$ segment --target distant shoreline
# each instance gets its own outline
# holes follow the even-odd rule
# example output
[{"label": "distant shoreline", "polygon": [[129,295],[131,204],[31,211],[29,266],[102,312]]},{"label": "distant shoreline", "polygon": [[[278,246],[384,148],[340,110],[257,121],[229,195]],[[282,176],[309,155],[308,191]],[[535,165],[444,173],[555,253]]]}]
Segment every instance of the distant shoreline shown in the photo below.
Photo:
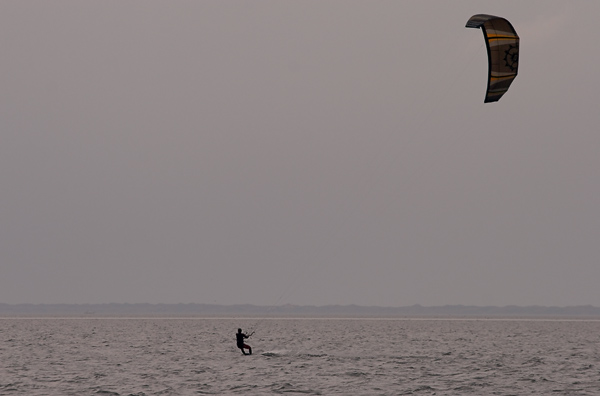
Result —
[{"label": "distant shoreline", "polygon": [[6,304],[0,303],[0,317],[53,317],[57,316],[72,317],[194,317],[303,318],[541,318],[559,318],[600,319],[600,308],[589,305],[561,307],[545,306],[468,306],[464,305],[426,306],[417,305],[398,307],[363,306],[353,305],[302,306],[298,305],[264,306],[246,304],[242,305],[194,304],[120,304],[116,303],[104,304]]}]

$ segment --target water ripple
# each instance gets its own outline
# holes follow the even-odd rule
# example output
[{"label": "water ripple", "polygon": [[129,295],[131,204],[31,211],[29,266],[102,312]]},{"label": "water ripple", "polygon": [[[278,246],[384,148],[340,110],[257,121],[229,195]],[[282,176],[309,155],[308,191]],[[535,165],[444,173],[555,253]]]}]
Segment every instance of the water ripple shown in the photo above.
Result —
[{"label": "water ripple", "polygon": [[[49,319],[1,319],[0,370],[0,395],[75,395],[88,394],[130,396],[163,395],[234,394],[254,395],[279,394],[427,395],[536,394],[595,395],[600,387],[600,321],[495,321],[359,320],[265,320],[237,319]],[[254,351],[253,356],[245,356],[236,348],[234,334],[238,327],[246,328],[256,326],[256,333],[249,341]]]}]

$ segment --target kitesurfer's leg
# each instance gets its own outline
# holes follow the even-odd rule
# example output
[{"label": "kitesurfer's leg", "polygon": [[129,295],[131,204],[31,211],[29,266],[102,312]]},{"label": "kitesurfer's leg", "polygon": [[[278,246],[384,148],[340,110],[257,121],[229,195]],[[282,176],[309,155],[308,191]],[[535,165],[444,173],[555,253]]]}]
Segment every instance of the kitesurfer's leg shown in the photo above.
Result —
[{"label": "kitesurfer's leg", "polygon": [[245,348],[240,348],[240,349],[244,355],[247,355],[244,349]]}]

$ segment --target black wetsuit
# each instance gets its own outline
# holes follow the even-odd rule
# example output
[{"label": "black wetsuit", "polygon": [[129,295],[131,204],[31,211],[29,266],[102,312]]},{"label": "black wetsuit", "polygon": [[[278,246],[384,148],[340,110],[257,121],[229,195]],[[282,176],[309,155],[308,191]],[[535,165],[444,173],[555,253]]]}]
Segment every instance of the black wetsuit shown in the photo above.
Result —
[{"label": "black wetsuit", "polygon": [[244,339],[249,337],[246,334],[242,333],[236,333],[237,343],[237,347],[243,349],[244,347]]}]

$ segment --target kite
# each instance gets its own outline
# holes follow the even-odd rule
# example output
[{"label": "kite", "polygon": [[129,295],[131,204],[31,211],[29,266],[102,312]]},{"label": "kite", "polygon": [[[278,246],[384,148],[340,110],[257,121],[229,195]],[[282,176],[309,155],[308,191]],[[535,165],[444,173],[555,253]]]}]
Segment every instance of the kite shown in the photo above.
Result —
[{"label": "kite", "polygon": [[488,81],[486,94],[484,102],[485,103],[498,101],[507,91],[517,75],[519,58],[519,37],[510,22],[503,18],[491,15],[482,14],[478,14],[471,17],[467,22],[466,27],[471,28],[481,28],[483,33],[487,49],[489,70],[488,71]]}]

